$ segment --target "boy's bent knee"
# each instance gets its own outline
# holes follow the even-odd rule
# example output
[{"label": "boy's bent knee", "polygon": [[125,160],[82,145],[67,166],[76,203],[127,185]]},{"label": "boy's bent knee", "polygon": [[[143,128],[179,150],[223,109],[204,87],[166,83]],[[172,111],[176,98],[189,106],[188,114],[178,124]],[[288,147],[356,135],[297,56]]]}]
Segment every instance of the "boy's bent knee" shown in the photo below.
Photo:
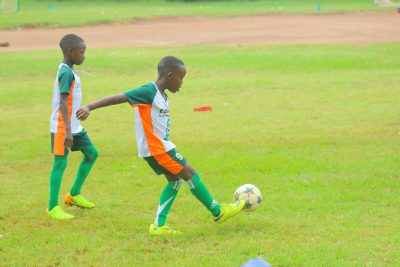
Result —
[{"label": "boy's bent knee", "polygon": [[97,158],[98,158],[99,154],[98,150],[94,147],[93,148],[93,152],[91,156],[94,162]]},{"label": "boy's bent knee", "polygon": [[175,182],[180,180],[181,179],[178,175],[168,174],[166,172],[165,176],[169,182]]},{"label": "boy's bent knee", "polygon": [[194,168],[188,163],[187,163],[184,168],[179,174],[180,177],[186,181],[191,179],[195,174],[196,172]]},{"label": "boy's bent knee", "polygon": [[98,157],[99,153],[97,149],[93,146],[89,146],[86,150],[85,148],[84,155],[86,159],[87,160],[91,162],[97,161],[96,160]]}]

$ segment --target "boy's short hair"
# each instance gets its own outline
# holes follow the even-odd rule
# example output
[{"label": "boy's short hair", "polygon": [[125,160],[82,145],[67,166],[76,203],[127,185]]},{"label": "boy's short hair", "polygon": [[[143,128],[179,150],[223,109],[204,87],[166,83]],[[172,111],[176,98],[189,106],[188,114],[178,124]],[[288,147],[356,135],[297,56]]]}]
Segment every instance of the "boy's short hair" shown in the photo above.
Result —
[{"label": "boy's short hair", "polygon": [[68,48],[73,47],[77,44],[84,41],[82,38],[75,34],[68,34],[61,38],[59,45],[61,49],[63,52],[67,50]]},{"label": "boy's short hair", "polygon": [[166,73],[174,71],[183,66],[184,66],[184,62],[181,60],[173,56],[167,56],[163,58],[162,58],[157,67],[159,75],[160,74]]}]

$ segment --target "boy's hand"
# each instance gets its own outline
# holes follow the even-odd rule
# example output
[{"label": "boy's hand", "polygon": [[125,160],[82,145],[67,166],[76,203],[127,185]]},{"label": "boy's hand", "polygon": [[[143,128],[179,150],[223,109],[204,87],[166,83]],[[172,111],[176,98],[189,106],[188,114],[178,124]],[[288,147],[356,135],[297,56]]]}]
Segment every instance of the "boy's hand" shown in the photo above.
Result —
[{"label": "boy's hand", "polygon": [[64,146],[67,150],[71,148],[73,144],[73,137],[71,132],[69,131],[68,130],[65,136]]},{"label": "boy's hand", "polygon": [[85,106],[83,107],[78,110],[77,109],[76,115],[78,119],[83,121],[84,120],[90,115],[90,110],[88,106]]}]

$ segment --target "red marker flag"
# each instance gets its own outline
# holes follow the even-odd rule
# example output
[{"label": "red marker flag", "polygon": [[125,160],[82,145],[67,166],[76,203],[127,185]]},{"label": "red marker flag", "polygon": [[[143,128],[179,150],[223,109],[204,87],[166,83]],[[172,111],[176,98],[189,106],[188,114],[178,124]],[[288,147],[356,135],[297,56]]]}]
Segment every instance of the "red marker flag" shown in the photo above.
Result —
[{"label": "red marker flag", "polygon": [[201,106],[203,107],[198,107],[192,109],[195,111],[212,111],[212,107],[210,106]]}]

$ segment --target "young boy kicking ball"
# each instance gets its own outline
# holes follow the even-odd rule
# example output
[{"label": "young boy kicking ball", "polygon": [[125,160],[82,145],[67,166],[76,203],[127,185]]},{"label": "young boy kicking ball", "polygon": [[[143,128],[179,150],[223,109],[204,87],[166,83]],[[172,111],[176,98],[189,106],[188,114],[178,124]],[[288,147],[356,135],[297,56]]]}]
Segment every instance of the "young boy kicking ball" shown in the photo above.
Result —
[{"label": "young boy kicking ball", "polygon": [[104,107],[128,102],[131,106],[136,108],[136,113],[135,126],[139,157],[143,157],[157,174],[164,174],[168,182],[161,194],[160,200],[154,224],[150,224],[149,235],[171,235],[182,234],[182,232],[174,230],[166,225],[166,219],[169,211],[175,199],[183,180],[186,181],[189,188],[193,194],[212,214],[215,222],[221,223],[234,216],[240,212],[243,208],[245,203],[243,200],[239,202],[231,204],[219,204],[212,196],[209,192],[196,171],[177,151],[174,144],[170,140],[170,118],[168,100],[165,90],[175,93],[179,91],[186,73],[186,69],[184,63],[176,57],[168,56],[162,59],[158,65],[158,77],[156,81],[124,93],[107,97],[85,106],[77,111],[77,118],[84,121],[89,115],[92,110]]}]

